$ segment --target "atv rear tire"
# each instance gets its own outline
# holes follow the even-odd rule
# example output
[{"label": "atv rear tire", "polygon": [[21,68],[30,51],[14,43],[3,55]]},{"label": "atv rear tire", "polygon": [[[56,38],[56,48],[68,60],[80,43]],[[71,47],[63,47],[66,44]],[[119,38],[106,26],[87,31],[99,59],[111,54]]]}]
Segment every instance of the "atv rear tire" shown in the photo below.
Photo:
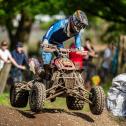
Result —
[{"label": "atv rear tire", "polygon": [[84,100],[79,99],[72,96],[68,96],[67,98],[66,96],[66,101],[68,109],[73,110],[82,110],[84,106]]},{"label": "atv rear tire", "polygon": [[19,88],[24,84],[18,83],[17,83],[11,87],[10,92],[10,102],[13,107],[15,107],[22,108],[27,106],[28,99],[29,93],[28,91],[24,91]]},{"label": "atv rear tire", "polygon": [[102,88],[103,87],[97,86],[95,87],[93,87],[90,92],[91,92],[92,95],[89,96],[89,100],[93,103],[91,104],[89,104],[91,112],[93,113],[91,114],[100,115],[102,113],[105,105],[105,97],[104,92]]},{"label": "atv rear tire", "polygon": [[29,98],[29,103],[31,110],[31,111],[36,112],[40,112],[44,105],[44,103],[46,99],[46,89],[44,84],[39,82],[35,82],[32,87]]}]

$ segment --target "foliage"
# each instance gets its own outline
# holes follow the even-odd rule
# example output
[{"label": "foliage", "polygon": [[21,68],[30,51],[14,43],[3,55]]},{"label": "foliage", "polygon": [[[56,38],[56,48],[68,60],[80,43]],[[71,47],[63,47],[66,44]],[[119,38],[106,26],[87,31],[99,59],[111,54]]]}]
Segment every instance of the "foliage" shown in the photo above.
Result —
[{"label": "foliage", "polygon": [[3,93],[5,94],[0,95],[0,105],[5,105],[9,106],[9,94],[7,93]]},{"label": "foliage", "polygon": [[60,11],[64,11],[66,15],[69,15],[73,13],[76,9],[80,9],[84,11],[89,14],[93,15],[94,16],[98,16],[107,20],[121,23],[125,23],[126,21],[126,12],[125,14],[126,6],[126,1],[124,0],[108,0],[110,1],[102,0],[97,0],[97,2],[94,0],[83,0],[85,1],[79,0],[41,0],[24,0],[20,1],[16,0],[0,0],[0,17],[4,17],[4,19],[8,17],[15,16],[16,14],[21,12],[21,10],[23,10],[29,14],[30,16],[34,16],[36,14],[41,13],[53,15],[59,12]]},{"label": "foliage", "polygon": [[126,34],[125,24],[120,24],[118,23],[114,24],[116,23],[111,23],[104,33],[102,34],[101,38],[106,42],[113,42],[111,41],[118,42],[119,40],[119,38],[121,34],[124,35],[122,34]]},{"label": "foliage", "polygon": [[[98,1],[92,0],[83,0],[85,1],[79,0],[64,0],[66,4],[66,8],[63,10],[67,13],[71,13],[77,9],[80,9],[91,15],[100,17],[105,19],[109,21],[112,21],[121,23],[125,23],[126,21],[126,14],[125,12],[126,8],[126,4],[125,0],[108,0],[110,1],[102,0],[96,0]],[[68,9],[69,8],[71,9]]]},{"label": "foliage", "polygon": [[[115,28],[118,34],[121,27],[123,33],[125,33],[125,28],[121,26],[126,23],[126,12],[125,14],[126,6],[126,1],[124,0],[107,0],[109,1],[103,0],[77,0],[20,0],[22,1],[16,0],[0,0],[0,15],[1,21],[0,19],[0,24],[4,25],[7,28],[11,42],[14,44],[18,41],[20,40],[26,42],[27,42],[31,28],[31,26],[34,21],[34,17],[36,14],[40,14],[40,13],[52,15],[59,13],[61,11],[63,11],[67,16],[73,13],[75,10],[80,9],[86,12],[90,21],[89,24],[93,24],[95,25],[97,23],[94,17],[95,16],[100,17],[108,21],[114,22],[108,30],[115,31]],[[16,27],[14,27],[13,22],[13,20],[17,14],[21,13],[21,20],[19,21],[19,25]],[[116,31],[115,34],[113,31],[112,35],[116,35]]]},{"label": "foliage", "polygon": [[[126,20],[126,12],[125,14],[126,8],[126,0],[107,0],[109,1],[103,0],[83,0],[85,1],[79,0],[65,0],[66,4],[66,8],[64,8],[64,12],[67,14],[73,13],[76,9],[80,9],[86,12],[89,19],[89,22],[90,28],[96,27],[97,29],[97,25],[99,28],[102,24],[101,22],[97,22],[97,18],[95,17],[99,17],[103,19],[104,19],[110,23],[110,24],[107,28],[105,32],[101,37],[102,40],[104,40],[104,42],[109,42],[113,40],[117,42],[120,35],[121,34],[126,34],[125,26]],[[68,9],[69,8],[71,9]]]},{"label": "foliage", "polygon": [[46,30],[57,20],[54,19],[48,22],[42,22],[40,26],[42,28],[40,29]]}]

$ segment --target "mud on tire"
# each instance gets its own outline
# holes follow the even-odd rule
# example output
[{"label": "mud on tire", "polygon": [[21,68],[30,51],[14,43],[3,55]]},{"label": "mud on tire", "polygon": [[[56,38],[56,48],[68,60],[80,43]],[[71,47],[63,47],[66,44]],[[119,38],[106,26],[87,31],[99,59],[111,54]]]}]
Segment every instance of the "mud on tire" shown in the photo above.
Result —
[{"label": "mud on tire", "polygon": [[29,92],[28,91],[24,91],[19,88],[24,84],[18,83],[17,83],[11,87],[10,92],[10,102],[13,107],[16,107],[21,108],[26,107],[28,100]]},{"label": "mud on tire", "polygon": [[103,87],[97,86],[95,87],[93,87],[90,92],[93,94],[89,96],[89,100],[93,103],[91,104],[89,104],[91,112],[93,113],[91,114],[100,115],[103,111],[105,103],[105,97],[104,92],[102,88]]},{"label": "mud on tire", "polygon": [[36,112],[40,112],[44,105],[44,104],[46,97],[46,89],[44,84],[39,82],[35,82],[32,87],[29,98],[29,103],[31,110],[31,111]]},{"label": "mud on tire", "polygon": [[84,101],[80,99],[76,98],[72,96],[68,96],[67,98],[66,96],[66,101],[68,109],[75,110],[82,110],[84,106]]}]

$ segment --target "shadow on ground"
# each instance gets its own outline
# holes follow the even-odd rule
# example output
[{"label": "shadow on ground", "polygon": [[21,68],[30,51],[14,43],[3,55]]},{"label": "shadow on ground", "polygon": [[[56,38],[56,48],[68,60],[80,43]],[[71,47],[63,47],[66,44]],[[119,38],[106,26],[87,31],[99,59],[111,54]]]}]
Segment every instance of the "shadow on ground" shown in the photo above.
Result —
[{"label": "shadow on ground", "polygon": [[63,113],[69,115],[79,117],[88,122],[94,122],[94,121],[89,115],[79,112],[74,112],[68,111],[64,109],[48,109],[46,108],[44,109],[40,112],[38,113],[32,112],[29,110],[21,111],[23,110],[18,110],[18,112],[22,114],[24,116],[28,118],[36,118],[37,115],[40,114],[38,115],[42,114],[46,114],[45,113],[49,114],[50,112],[50,114],[53,113],[54,114],[55,113],[59,114],[59,115]]}]

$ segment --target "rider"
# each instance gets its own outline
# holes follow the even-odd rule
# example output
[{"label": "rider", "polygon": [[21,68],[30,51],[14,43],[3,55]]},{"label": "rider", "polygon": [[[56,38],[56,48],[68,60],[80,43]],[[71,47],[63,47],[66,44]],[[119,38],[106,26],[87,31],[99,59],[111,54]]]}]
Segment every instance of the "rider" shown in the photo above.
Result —
[{"label": "rider", "polygon": [[[77,10],[73,15],[68,18],[60,20],[54,23],[48,30],[44,36],[42,40],[42,44],[51,44],[55,45],[60,48],[61,48],[65,47],[63,46],[63,42],[73,37],[75,37],[75,42],[76,48],[80,49],[81,47],[81,43],[80,30],[85,28],[88,24],[88,20],[86,15],[83,11],[79,10]],[[44,63],[45,64],[49,64],[51,60],[52,56],[52,55],[53,54],[42,51],[42,56]]]},{"label": "rider", "polygon": [[[42,40],[42,44],[51,44],[55,45],[59,48],[63,48],[64,46],[63,47],[63,42],[73,37],[75,37],[75,45],[77,49],[80,49],[81,47],[81,43],[80,30],[85,28],[88,24],[88,20],[86,15],[83,11],[79,10],[77,10],[73,15],[65,19],[60,20],[54,23],[48,30],[44,36]],[[42,56],[44,64],[50,64],[51,58],[52,58],[52,54],[51,53],[42,51]]]}]

